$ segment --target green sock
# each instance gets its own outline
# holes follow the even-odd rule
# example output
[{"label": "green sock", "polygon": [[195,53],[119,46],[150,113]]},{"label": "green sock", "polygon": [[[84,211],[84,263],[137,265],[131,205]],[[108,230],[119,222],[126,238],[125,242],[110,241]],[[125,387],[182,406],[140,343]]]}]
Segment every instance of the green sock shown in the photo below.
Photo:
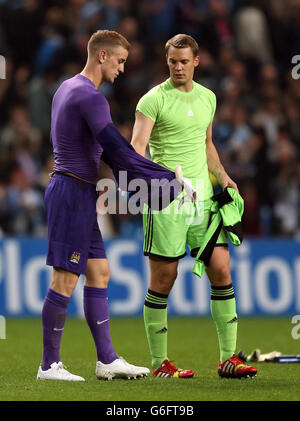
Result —
[{"label": "green sock", "polygon": [[236,311],[236,303],[232,284],[222,287],[211,287],[211,315],[216,324],[217,333],[219,342],[220,354],[220,361],[222,363],[232,356],[235,352],[236,348],[237,332],[237,323],[238,321]]},{"label": "green sock", "polygon": [[168,359],[167,354],[167,307],[168,295],[161,294],[150,290],[149,289],[145,299],[144,308],[144,321],[147,338],[152,359],[152,365],[154,369],[158,368],[164,360]]}]

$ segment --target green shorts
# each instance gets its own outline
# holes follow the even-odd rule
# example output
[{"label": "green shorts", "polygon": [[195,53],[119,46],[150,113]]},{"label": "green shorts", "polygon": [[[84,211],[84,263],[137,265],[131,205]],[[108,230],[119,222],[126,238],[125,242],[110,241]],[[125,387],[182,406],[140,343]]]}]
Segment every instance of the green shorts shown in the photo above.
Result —
[{"label": "green shorts", "polygon": [[[165,257],[166,259],[175,258],[179,259],[186,255],[186,245],[188,245],[192,257],[196,257],[198,251],[201,246],[204,235],[210,223],[211,213],[211,206],[212,200],[210,199],[197,203],[186,202],[182,204],[183,193],[165,209],[161,211],[151,211],[151,209],[145,206],[143,214],[144,244],[144,256],[154,256]],[[217,246],[228,246],[228,241],[224,229],[222,229],[217,240]]]}]

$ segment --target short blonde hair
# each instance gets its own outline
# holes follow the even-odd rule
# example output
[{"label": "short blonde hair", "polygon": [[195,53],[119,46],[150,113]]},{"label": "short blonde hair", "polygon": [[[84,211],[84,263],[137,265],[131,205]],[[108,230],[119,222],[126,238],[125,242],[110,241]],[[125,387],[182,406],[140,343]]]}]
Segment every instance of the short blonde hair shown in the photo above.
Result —
[{"label": "short blonde hair", "polygon": [[115,31],[105,30],[99,30],[93,34],[89,40],[87,48],[88,50],[88,55],[91,57],[96,56],[101,49],[107,50],[109,55],[111,55],[113,49],[120,46],[129,51],[130,47],[130,44],[124,36]]},{"label": "short blonde hair", "polygon": [[190,47],[193,53],[194,57],[196,57],[199,53],[199,46],[195,39],[192,37],[188,35],[184,34],[178,34],[176,35],[170,39],[169,39],[165,45],[165,51],[167,56],[170,46],[172,46],[176,48],[185,48]]}]

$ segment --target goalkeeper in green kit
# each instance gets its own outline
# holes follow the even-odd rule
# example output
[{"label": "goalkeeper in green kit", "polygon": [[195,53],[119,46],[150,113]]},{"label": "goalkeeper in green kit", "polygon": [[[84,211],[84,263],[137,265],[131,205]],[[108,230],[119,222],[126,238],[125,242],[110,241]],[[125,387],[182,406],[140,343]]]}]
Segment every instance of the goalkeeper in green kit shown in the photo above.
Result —
[{"label": "goalkeeper in green kit", "polygon": [[[170,75],[169,79],[149,91],[138,102],[131,144],[138,153],[145,156],[148,143],[152,160],[173,172],[179,163],[186,181],[194,186],[198,200],[188,202],[183,193],[163,211],[144,210],[143,218],[144,234],[144,254],[149,257],[150,271],[150,283],[144,306],[144,322],[152,360],[153,375],[159,377],[188,378],[193,377],[194,371],[179,368],[172,364],[168,358],[167,341],[168,330],[167,323],[167,304],[169,294],[176,279],[179,259],[186,255],[186,243],[190,250],[191,256],[196,257],[203,244],[211,218],[213,190],[209,172],[214,175],[225,193],[231,189],[238,193],[237,186],[224,170],[212,140],[212,124],[216,106],[216,98],[214,92],[193,81],[194,72],[199,63],[198,44],[192,37],[184,34],[177,34],[166,43],[166,57]],[[235,355],[238,322],[235,299],[230,270],[230,258],[226,233],[223,228],[215,235],[214,244],[206,269],[211,286],[211,314],[216,326],[220,351],[220,358],[218,372],[220,376],[233,378],[252,377],[257,374],[256,368],[247,365]]]}]

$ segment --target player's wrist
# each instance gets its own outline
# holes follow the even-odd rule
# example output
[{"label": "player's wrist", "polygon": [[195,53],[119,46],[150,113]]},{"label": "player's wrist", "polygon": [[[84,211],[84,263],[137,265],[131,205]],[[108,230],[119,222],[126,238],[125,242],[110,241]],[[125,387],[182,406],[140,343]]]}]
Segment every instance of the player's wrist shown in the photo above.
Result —
[{"label": "player's wrist", "polygon": [[221,187],[224,187],[224,183],[225,185],[228,179],[228,176],[224,169],[219,168],[213,173],[217,180],[217,181]]}]

